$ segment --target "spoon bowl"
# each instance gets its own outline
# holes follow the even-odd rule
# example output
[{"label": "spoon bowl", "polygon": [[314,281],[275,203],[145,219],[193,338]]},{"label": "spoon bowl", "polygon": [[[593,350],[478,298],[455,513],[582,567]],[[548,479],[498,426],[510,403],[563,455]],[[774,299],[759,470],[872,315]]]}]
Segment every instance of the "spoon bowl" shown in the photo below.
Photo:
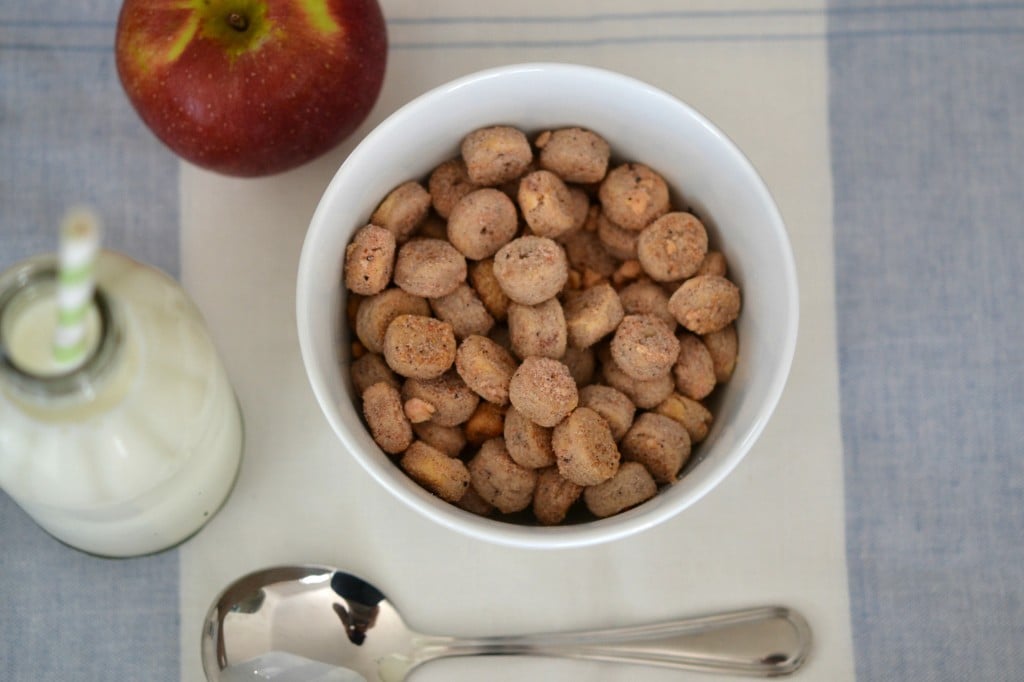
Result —
[{"label": "spoon bowl", "polygon": [[[253,661],[266,660],[267,655],[284,655],[290,660],[312,662],[321,670],[346,669],[371,682],[400,682],[415,667],[440,657],[478,655],[516,655],[553,656],[765,677],[791,674],[803,664],[810,648],[811,632],[805,619],[790,608],[769,606],[643,625],[598,630],[469,639],[423,634],[410,630],[395,607],[380,590],[360,578],[332,568],[320,566],[285,566],[265,569],[241,577],[222,592],[208,611],[202,634],[202,663],[209,682],[226,682],[235,671],[248,666],[249,680],[258,671]],[[358,677],[326,677],[320,679],[358,679]]]}]

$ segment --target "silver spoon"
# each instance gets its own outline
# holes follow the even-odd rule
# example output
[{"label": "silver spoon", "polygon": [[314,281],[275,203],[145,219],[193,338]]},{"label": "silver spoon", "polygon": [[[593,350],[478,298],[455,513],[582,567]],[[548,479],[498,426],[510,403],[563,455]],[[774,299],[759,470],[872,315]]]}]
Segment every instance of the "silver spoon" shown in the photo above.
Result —
[{"label": "silver spoon", "polygon": [[233,667],[278,651],[297,660],[308,660],[352,670],[370,681],[399,682],[417,665],[442,657],[478,655],[525,655],[562,657],[767,677],[791,674],[803,664],[810,647],[811,631],[804,617],[789,608],[770,606],[637,626],[549,634],[465,639],[416,633],[408,628],[395,608],[377,588],[359,578],[326,566],[275,567],[251,573],[234,582],[215,600],[208,613],[202,634],[202,663],[209,681],[223,682]]}]

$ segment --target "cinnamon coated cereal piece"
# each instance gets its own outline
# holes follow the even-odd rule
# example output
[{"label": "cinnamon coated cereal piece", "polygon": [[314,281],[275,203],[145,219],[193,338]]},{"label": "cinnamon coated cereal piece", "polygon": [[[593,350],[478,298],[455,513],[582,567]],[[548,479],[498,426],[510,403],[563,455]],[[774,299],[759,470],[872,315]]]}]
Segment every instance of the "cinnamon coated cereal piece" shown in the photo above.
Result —
[{"label": "cinnamon coated cereal piece", "polygon": [[601,277],[609,277],[616,271],[617,263],[614,257],[608,253],[595,232],[584,230],[580,231],[571,233],[563,238],[561,242],[564,247],[568,262],[572,269],[581,273],[589,271],[595,273]]},{"label": "cinnamon coated cereal piece", "polygon": [[533,159],[533,154],[528,140],[522,132],[510,126],[499,125],[476,130],[467,135],[461,143],[461,153],[470,181],[480,186],[495,186],[518,178],[525,172]]},{"label": "cinnamon coated cereal piece", "polygon": [[625,315],[654,315],[669,325],[670,329],[674,329],[677,321],[668,308],[669,295],[657,284],[648,279],[642,279],[624,286],[618,293]]},{"label": "cinnamon coated cereal piece", "polygon": [[397,286],[413,295],[430,298],[443,296],[451,293],[466,279],[467,271],[466,258],[447,241],[423,238],[408,242],[399,249],[394,270],[394,281]]},{"label": "cinnamon coated cereal piece", "polygon": [[620,260],[638,259],[638,243],[642,233],[634,230],[628,230],[619,226],[613,222],[602,212],[597,221],[597,234],[600,241],[609,254]]},{"label": "cinnamon coated cereal piece", "polygon": [[493,256],[497,250],[512,240],[518,229],[518,216],[514,203],[504,193],[492,188],[483,188],[471,192],[458,201],[451,210],[447,226],[447,236],[452,245],[468,258],[476,261]]},{"label": "cinnamon coated cereal piece", "polygon": [[673,391],[675,387],[672,375],[668,373],[651,380],[642,380],[636,379],[625,373],[616,363],[608,349],[604,349],[598,354],[601,360],[602,374],[604,381],[608,384],[626,394],[639,409],[652,409],[667,398]]},{"label": "cinnamon coated cereal piece", "polygon": [[726,277],[728,269],[725,257],[720,251],[710,250],[709,249],[695,275],[714,275]]},{"label": "cinnamon coated cereal piece", "polygon": [[602,283],[566,297],[565,314],[569,343],[576,348],[588,348],[618,327],[624,316],[624,311],[618,295],[609,283]]},{"label": "cinnamon coated cereal piece", "polygon": [[585,386],[593,382],[596,370],[596,358],[593,348],[588,348],[578,349],[572,346],[568,346],[565,353],[561,358],[561,362],[566,365],[577,386]]},{"label": "cinnamon coated cereal piece", "polygon": [[632,425],[636,411],[636,407],[626,394],[612,387],[599,384],[591,384],[580,389],[580,406],[592,409],[608,423],[613,439],[617,442],[621,440]]},{"label": "cinnamon coated cereal piece", "polygon": [[430,174],[427,185],[434,209],[441,218],[447,219],[453,208],[463,197],[480,188],[470,180],[465,164],[461,157],[457,157],[444,162],[435,168]]},{"label": "cinnamon coated cereal piece", "polygon": [[344,272],[344,283],[349,290],[359,295],[373,295],[381,292],[387,287],[393,273],[396,245],[393,233],[377,225],[367,225],[356,232],[345,251]]},{"label": "cinnamon coated cereal piece", "polygon": [[538,472],[537,484],[534,494],[532,507],[535,518],[543,525],[547,526],[560,524],[565,518],[570,509],[580,497],[583,487],[565,479],[554,465]]},{"label": "cinnamon coated cereal piece", "polygon": [[392,233],[399,244],[407,241],[422,221],[426,218],[431,205],[431,196],[424,187],[415,181],[408,181],[393,189],[372,214],[370,222],[386,229]]},{"label": "cinnamon coated cereal piece", "polygon": [[505,407],[481,400],[473,413],[463,426],[463,431],[469,445],[478,446],[488,440],[501,436],[504,430]]},{"label": "cinnamon coated cereal piece", "polygon": [[542,426],[554,427],[578,405],[578,394],[576,384],[565,365],[557,360],[532,356],[523,360],[510,381],[510,402],[520,412],[530,420]]},{"label": "cinnamon coated cereal piece", "polygon": [[426,316],[430,315],[429,305],[425,299],[397,288],[389,288],[376,295],[363,299],[356,313],[355,332],[359,340],[369,352],[378,354],[383,352],[385,335],[388,327],[396,317],[406,314]]},{"label": "cinnamon coated cereal piece", "polygon": [[575,186],[570,186],[569,189],[572,204],[573,226],[570,232],[583,229],[590,215],[591,204],[589,195],[582,188]]},{"label": "cinnamon coated cereal piece", "polygon": [[674,393],[654,409],[656,413],[666,416],[681,424],[686,430],[689,435],[691,444],[697,444],[706,438],[713,420],[713,414],[701,403],[678,393]]},{"label": "cinnamon coated cereal piece", "polygon": [[400,315],[393,320],[385,332],[383,354],[388,366],[397,373],[407,378],[428,379],[439,377],[453,365],[456,352],[456,340],[451,324],[429,317],[417,315]]},{"label": "cinnamon coated cereal piece", "polygon": [[575,127],[555,130],[538,138],[537,145],[540,149],[539,160],[540,166],[557,174],[567,182],[582,183],[593,183],[600,182],[606,174],[610,155],[610,147],[602,137],[591,131]]},{"label": "cinnamon coated cereal piece", "polygon": [[349,369],[351,378],[356,395],[362,395],[367,388],[379,382],[383,382],[399,389],[400,383],[394,372],[389,368],[381,355],[374,353],[367,353],[352,362]]},{"label": "cinnamon coated cereal piece", "polygon": [[548,238],[529,235],[515,239],[499,249],[494,258],[494,274],[504,292],[512,301],[525,305],[535,305],[554,297],[562,288],[568,277],[568,264],[565,251],[555,242]]},{"label": "cinnamon coated cereal piece", "polygon": [[517,196],[518,205],[529,228],[538,236],[555,238],[572,230],[577,222],[573,199],[568,187],[558,176],[548,170],[539,170],[530,173],[523,177],[519,184]]},{"label": "cinnamon coated cereal piece", "polygon": [[651,380],[668,373],[678,358],[680,346],[670,327],[655,315],[631,315],[623,318],[617,328],[610,345],[611,354],[619,368],[631,377],[641,380]]},{"label": "cinnamon coated cereal piece", "polygon": [[624,460],[639,462],[645,466],[657,483],[671,483],[675,481],[678,473],[689,457],[691,449],[691,443],[687,430],[678,422],[666,416],[652,412],[645,412],[639,416],[620,443],[621,452]]},{"label": "cinnamon coated cereal piece", "polygon": [[405,450],[413,440],[412,426],[404,414],[400,394],[396,388],[384,382],[371,385],[362,395],[363,413],[373,439],[384,452],[391,454],[397,454]]},{"label": "cinnamon coated cereal piece", "polygon": [[468,386],[486,401],[500,405],[508,404],[509,382],[518,365],[509,351],[490,339],[479,335],[470,335],[463,340],[456,352],[456,370]]},{"label": "cinnamon coated cereal piece", "polygon": [[716,379],[714,365],[710,352],[700,338],[693,334],[684,331],[679,334],[678,339],[680,349],[677,360],[673,367],[673,373],[678,391],[682,394],[695,400],[700,400],[709,395],[716,385]]},{"label": "cinnamon coated cereal piece", "polygon": [[598,484],[611,478],[618,469],[621,456],[606,420],[595,411],[586,407],[578,407],[565,419],[554,428],[552,435],[552,443],[559,473],[568,480],[582,486],[590,486]]},{"label": "cinnamon coated cereal piece", "polygon": [[726,278],[713,275],[703,275],[694,277],[684,281],[670,298],[669,309],[680,324],[696,334],[707,334],[722,329],[737,318],[741,307],[741,300],[739,288]]},{"label": "cinnamon coated cereal piece", "polygon": [[716,380],[720,383],[728,381],[734,371],[738,353],[738,340],[735,324],[730,324],[720,330],[706,334],[702,338],[710,354],[714,368]]},{"label": "cinnamon coated cereal piece", "polygon": [[469,270],[469,280],[487,310],[496,321],[505,321],[510,300],[502,289],[500,284],[494,274],[494,262],[492,257],[473,263]]},{"label": "cinnamon coated cereal piece", "polygon": [[558,359],[564,355],[567,345],[567,326],[561,303],[554,297],[539,304],[530,306],[513,303],[509,305],[507,322],[513,352],[520,358],[536,356]]},{"label": "cinnamon coated cereal piece", "polygon": [[417,237],[446,240],[447,238],[447,222],[434,212],[430,212],[413,235]]},{"label": "cinnamon coated cereal piece", "polygon": [[584,503],[590,512],[600,518],[611,516],[636,506],[656,495],[657,485],[651,475],[643,465],[638,462],[623,462],[615,476],[601,484],[585,488],[583,492]]},{"label": "cinnamon coated cereal piece", "polygon": [[474,290],[465,283],[460,283],[453,292],[444,296],[429,299],[430,306],[437,318],[451,324],[455,335],[457,339],[463,339],[473,334],[486,335],[494,324],[494,320]]},{"label": "cinnamon coated cereal piece", "polygon": [[505,418],[503,435],[507,450],[512,459],[522,466],[533,469],[545,467],[555,464],[555,457],[551,442],[552,430],[538,425],[527,418],[512,406],[507,412]]},{"label": "cinnamon coated cereal piece", "polygon": [[403,410],[406,416],[412,424],[417,424],[426,422],[430,420],[437,409],[431,404],[419,398],[413,398],[403,403]]},{"label": "cinnamon coated cereal piece", "polygon": [[466,439],[461,428],[450,426],[443,426],[434,422],[429,421],[413,424],[413,430],[416,438],[435,448],[450,457],[458,457],[466,445]]},{"label": "cinnamon coated cereal piece", "polygon": [[599,197],[604,212],[611,221],[626,229],[639,231],[669,210],[670,201],[668,187],[661,175],[645,165],[638,163],[627,163],[610,170],[599,188]]},{"label": "cinnamon coated cereal piece", "polygon": [[670,212],[660,217],[640,232],[637,244],[637,256],[645,272],[653,279],[660,282],[674,281],[690,277],[695,274],[703,262],[708,250],[708,237],[704,226],[694,215],[684,212]]},{"label": "cinnamon coated cereal piece", "polygon": [[435,407],[430,422],[442,426],[454,427],[462,424],[468,420],[474,412],[479,402],[479,396],[470,389],[455,371],[450,370],[433,379],[409,379],[404,382],[401,391],[403,402],[418,398]]},{"label": "cinnamon coated cereal piece", "polygon": [[448,502],[456,502],[464,495],[470,484],[470,474],[465,464],[460,460],[449,456],[437,449],[421,441],[415,441],[407,448],[398,465],[414,480],[424,488]]},{"label": "cinnamon coated cereal piece", "polygon": [[481,516],[489,516],[495,512],[494,506],[490,504],[483,499],[471,484],[463,496],[456,502],[457,506],[466,511]]},{"label": "cinnamon coated cereal piece", "polygon": [[532,500],[538,476],[534,470],[519,465],[509,456],[503,438],[494,438],[484,443],[478,452],[468,463],[472,486],[483,500],[497,508],[501,513],[512,513],[528,508]]}]

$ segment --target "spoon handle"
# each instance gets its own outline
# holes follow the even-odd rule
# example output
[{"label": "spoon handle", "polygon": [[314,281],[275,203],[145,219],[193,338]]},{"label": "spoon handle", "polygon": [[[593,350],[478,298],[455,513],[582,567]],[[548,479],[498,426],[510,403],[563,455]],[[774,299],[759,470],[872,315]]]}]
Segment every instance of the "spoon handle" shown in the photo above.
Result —
[{"label": "spoon handle", "polygon": [[796,611],[784,607],[770,606],[639,626],[536,635],[466,639],[442,637],[425,637],[418,642],[416,664],[441,657],[476,655],[526,655],[562,657],[764,677],[785,675],[795,672],[805,661],[811,645],[811,632],[807,621]]}]

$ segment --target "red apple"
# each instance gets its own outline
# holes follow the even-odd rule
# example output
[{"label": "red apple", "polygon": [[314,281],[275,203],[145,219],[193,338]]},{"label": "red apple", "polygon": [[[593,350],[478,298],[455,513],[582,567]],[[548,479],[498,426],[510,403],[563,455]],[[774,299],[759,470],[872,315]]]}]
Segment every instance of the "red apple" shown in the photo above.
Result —
[{"label": "red apple", "polygon": [[197,165],[229,175],[254,176],[278,173],[309,161],[336,146],[365,120],[380,93],[386,65],[387,39],[384,19],[376,0],[124,0],[117,27],[116,64],[123,87],[143,122],[174,152]]}]

